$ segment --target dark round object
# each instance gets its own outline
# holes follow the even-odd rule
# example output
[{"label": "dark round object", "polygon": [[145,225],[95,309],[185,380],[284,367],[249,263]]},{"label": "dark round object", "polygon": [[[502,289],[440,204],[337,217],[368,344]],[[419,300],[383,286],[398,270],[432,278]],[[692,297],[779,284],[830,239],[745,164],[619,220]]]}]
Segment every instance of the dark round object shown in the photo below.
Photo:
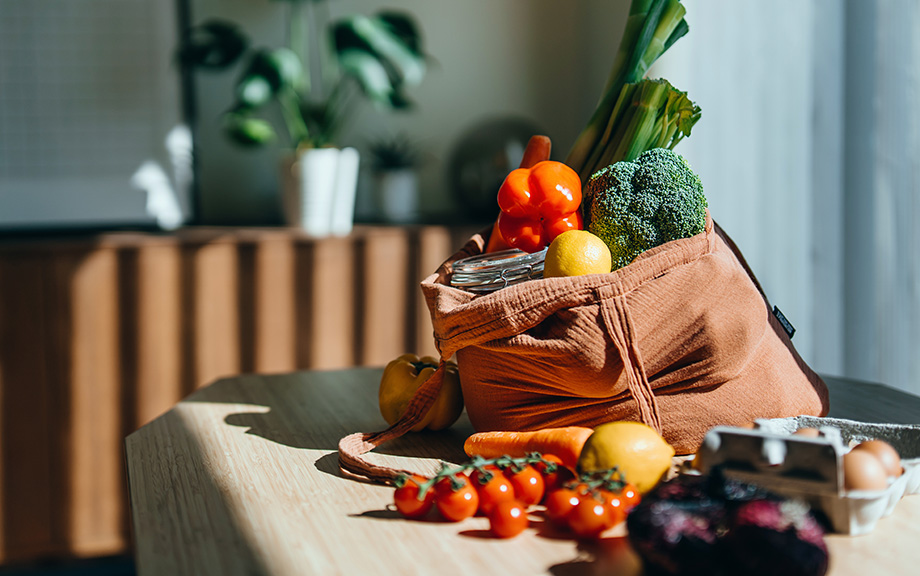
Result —
[{"label": "dark round object", "polygon": [[454,198],[469,218],[476,221],[491,222],[496,218],[499,211],[497,203],[497,192],[508,173],[518,168],[530,136],[546,133],[534,123],[523,118],[499,117],[480,121],[462,134],[450,153],[447,167],[449,187]]}]

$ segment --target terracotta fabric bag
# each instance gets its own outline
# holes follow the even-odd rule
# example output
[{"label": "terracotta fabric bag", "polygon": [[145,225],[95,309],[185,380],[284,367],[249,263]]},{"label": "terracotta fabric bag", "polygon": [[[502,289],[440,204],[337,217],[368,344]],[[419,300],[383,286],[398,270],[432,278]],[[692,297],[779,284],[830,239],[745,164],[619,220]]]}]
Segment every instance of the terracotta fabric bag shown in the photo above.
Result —
[{"label": "terracotta fabric bag", "polygon": [[[706,231],[690,238],[673,241],[642,253],[631,265],[608,274],[529,281],[481,296],[450,287],[451,262],[482,252],[486,240],[478,234],[421,284],[433,321],[436,344],[444,360],[456,354],[467,413],[475,430],[526,430],[571,425],[594,426],[614,420],[642,421],[656,429],[681,455],[695,452],[705,433],[715,425],[742,425],[761,418],[827,414],[828,396],[825,384],[800,358],[735,244],[707,215]],[[369,464],[359,456],[412,427],[400,421],[390,429],[376,435],[358,434],[344,438],[340,446],[340,462],[344,470],[377,480],[389,480],[397,472]],[[424,415],[440,384],[439,370],[419,391],[404,419],[408,422]]]}]

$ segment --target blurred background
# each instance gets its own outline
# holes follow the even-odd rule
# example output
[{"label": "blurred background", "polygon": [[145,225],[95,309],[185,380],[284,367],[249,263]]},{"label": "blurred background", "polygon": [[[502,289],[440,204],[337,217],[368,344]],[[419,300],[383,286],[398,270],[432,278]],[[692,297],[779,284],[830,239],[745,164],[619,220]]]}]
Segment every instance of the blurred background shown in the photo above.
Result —
[{"label": "blurred background", "polygon": [[[466,139],[493,131],[492,140],[499,144],[503,136],[539,129],[554,138],[557,155],[564,156],[597,102],[620,38],[619,16],[628,7],[628,1],[578,1],[561,8],[550,0],[521,0],[496,3],[480,0],[458,3],[417,0],[384,2],[341,0],[328,3],[330,19],[353,13],[371,14],[383,8],[406,11],[417,20],[429,58],[426,78],[408,93],[416,105],[410,110],[381,113],[363,101],[346,126],[341,140],[366,152],[370,142],[405,133],[423,153],[420,164],[421,210],[428,220],[489,219],[493,214],[470,214],[453,192],[450,169],[451,156]],[[278,220],[276,164],[280,145],[255,154],[235,147],[221,132],[220,113],[232,104],[234,74],[197,74],[196,79],[198,95],[203,214],[215,222],[237,223],[243,218],[272,222]],[[192,0],[191,5],[195,21],[218,17],[243,24],[255,44],[278,45],[287,34],[288,5],[268,0]],[[369,177],[364,179],[357,214],[360,219],[374,219]],[[369,176],[371,166],[368,160],[363,168]]]},{"label": "blurred background", "polygon": [[[702,119],[678,148],[702,178],[713,216],[740,246],[770,298],[796,327],[795,346],[816,371],[885,383],[920,395],[920,200],[920,23],[920,4],[914,0],[685,0],[690,31],[652,69],[649,76],[667,78],[702,108]],[[70,234],[134,230],[158,234],[177,227],[268,228],[285,226],[281,167],[293,144],[282,134],[266,146],[243,148],[226,138],[224,113],[234,106],[242,62],[217,70],[181,67],[176,53],[186,29],[216,18],[239,26],[253,46],[277,47],[290,42],[292,3],[278,0],[0,0],[0,240],[11,263],[0,267],[5,294],[34,293],[15,264],[23,242]],[[338,141],[362,154],[354,214],[357,225],[479,229],[494,219],[495,174],[514,166],[530,133],[550,135],[558,160],[565,155],[596,105],[618,46],[629,4],[628,0],[467,0],[459,3],[442,0],[336,0],[308,5],[327,21],[392,8],[413,16],[427,56],[424,80],[406,91],[414,105],[408,110],[383,109],[357,98]],[[400,138],[409,143],[418,180],[418,208],[403,222],[388,221],[379,199],[375,145]],[[2,386],[29,386],[15,378],[15,332],[9,319],[23,302],[11,299],[0,318]],[[262,366],[256,360],[198,374],[199,379]],[[6,557],[30,558],[10,543],[16,525],[6,522]],[[358,351],[341,362],[372,363],[378,359]],[[4,424],[5,463],[12,454],[9,424]],[[124,259],[116,256],[112,275],[124,279]],[[97,549],[118,552],[127,539]],[[6,483],[5,501],[16,500],[10,483]],[[47,537],[67,541],[67,528]],[[266,118],[277,123],[281,113],[275,109]],[[466,168],[479,176],[461,179]]]}]

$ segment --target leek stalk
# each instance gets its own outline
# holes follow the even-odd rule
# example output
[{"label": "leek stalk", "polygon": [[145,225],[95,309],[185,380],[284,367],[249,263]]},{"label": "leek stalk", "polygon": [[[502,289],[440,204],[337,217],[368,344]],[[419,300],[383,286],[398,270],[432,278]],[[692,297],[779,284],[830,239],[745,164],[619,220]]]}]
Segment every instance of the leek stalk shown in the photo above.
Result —
[{"label": "leek stalk", "polygon": [[[667,141],[671,147],[685,135],[689,135],[689,130],[693,123],[688,118],[699,118],[699,108],[670,86],[644,85],[639,89],[626,87],[640,83],[651,66],[674,42],[687,33],[689,28],[684,18],[686,10],[679,0],[632,0],[625,30],[602,96],[586,127],[581,133],[564,161],[578,173],[584,181],[595,170],[607,165],[604,161],[613,158],[621,159],[654,142]],[[652,138],[644,132],[653,128],[659,130],[657,138]],[[624,114],[631,108],[632,112],[627,122],[623,123]],[[652,112],[665,105],[667,109],[663,114]]]}]

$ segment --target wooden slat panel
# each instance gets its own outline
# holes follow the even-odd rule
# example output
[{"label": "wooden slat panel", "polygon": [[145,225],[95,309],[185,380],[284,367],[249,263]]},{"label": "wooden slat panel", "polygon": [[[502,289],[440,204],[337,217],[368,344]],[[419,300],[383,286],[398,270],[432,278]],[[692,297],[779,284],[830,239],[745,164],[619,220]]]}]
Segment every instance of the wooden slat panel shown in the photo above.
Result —
[{"label": "wooden slat panel", "polygon": [[4,432],[6,422],[5,413],[6,404],[4,396],[5,386],[8,386],[6,346],[9,335],[8,331],[4,331],[3,327],[10,325],[4,305],[8,301],[4,291],[4,282],[6,270],[2,259],[0,259],[0,562],[4,561],[6,546],[6,532],[3,520],[7,517],[5,504],[6,494],[6,468],[5,464],[7,460],[6,447],[3,441],[7,436]]},{"label": "wooden slat panel", "polygon": [[292,371],[296,368],[295,325],[294,259],[294,247],[290,238],[278,237],[260,241],[256,246],[254,274],[254,349],[255,371],[262,373],[271,373]]},{"label": "wooden slat panel", "polygon": [[411,297],[406,285],[409,267],[408,238],[405,230],[396,228],[370,230],[360,241],[359,271],[361,275],[356,282],[361,291],[358,302],[360,332],[358,334],[358,364],[363,365],[383,365],[399,355],[409,351],[407,319],[409,315],[409,302]]},{"label": "wooden slat panel", "polygon": [[415,332],[414,347],[418,354],[438,357],[439,354],[435,346],[430,312],[418,284],[425,278],[434,272],[454,251],[449,230],[443,227],[424,227],[419,230],[417,239],[415,243],[418,253],[417,267],[414,276],[414,284],[409,282],[415,310],[412,327]]},{"label": "wooden slat panel", "polygon": [[106,249],[85,254],[80,252],[55,256],[54,281],[56,288],[66,290],[69,299],[64,312],[70,315],[69,343],[71,360],[70,374],[66,384],[69,389],[69,425],[67,446],[70,454],[69,477],[70,520],[68,538],[71,551],[78,555],[102,555],[122,551],[127,543],[127,535],[123,527],[125,499],[123,451],[119,437],[122,433],[118,307],[117,258],[114,251]]},{"label": "wooden slat panel", "polygon": [[[21,560],[52,550],[55,538],[62,536],[51,523],[54,513],[50,498],[54,468],[52,464],[60,451],[53,449],[58,438],[55,432],[60,424],[53,418],[48,369],[50,358],[46,357],[44,306],[44,263],[39,259],[15,255],[4,258],[0,266],[0,402],[0,466],[2,493],[0,500],[2,543],[0,562]],[[66,517],[69,511],[66,502],[61,512]]]},{"label": "wooden slat panel", "polygon": [[0,240],[0,563],[48,557],[121,553],[129,550],[121,442],[125,435],[156,417],[199,386],[242,371],[281,372],[297,369],[340,369],[362,364],[379,366],[403,352],[434,353],[429,316],[417,284],[468,237],[467,231],[436,227],[415,229],[359,227],[347,238],[312,239],[295,230],[191,229],[168,235],[129,234],[83,235],[72,238]]},{"label": "wooden slat panel", "polygon": [[184,309],[184,313],[190,317],[191,346],[193,357],[193,386],[198,387],[205,385],[221,377],[240,373],[237,254],[236,246],[233,242],[220,241],[197,247],[185,247],[188,262],[183,273],[190,276],[182,280],[188,283],[191,299],[191,307]]},{"label": "wooden slat panel", "polygon": [[353,240],[346,238],[328,238],[298,244],[295,257],[296,267],[294,290],[297,295],[295,316],[297,320],[296,329],[298,368],[332,369],[355,365],[355,257]]},{"label": "wooden slat panel", "polygon": [[[180,293],[180,250],[175,244],[166,244],[139,248],[136,274],[137,306],[134,312],[137,318],[136,332],[134,338],[137,346],[135,417],[134,426],[139,427],[167,410],[182,397],[181,376],[181,324],[183,320]],[[123,293],[122,300],[129,296]]]},{"label": "wooden slat panel", "polygon": [[244,373],[254,372],[256,363],[255,356],[255,329],[257,313],[256,308],[256,246],[251,243],[242,243],[237,246],[237,281],[239,340],[238,344],[240,369]]}]

